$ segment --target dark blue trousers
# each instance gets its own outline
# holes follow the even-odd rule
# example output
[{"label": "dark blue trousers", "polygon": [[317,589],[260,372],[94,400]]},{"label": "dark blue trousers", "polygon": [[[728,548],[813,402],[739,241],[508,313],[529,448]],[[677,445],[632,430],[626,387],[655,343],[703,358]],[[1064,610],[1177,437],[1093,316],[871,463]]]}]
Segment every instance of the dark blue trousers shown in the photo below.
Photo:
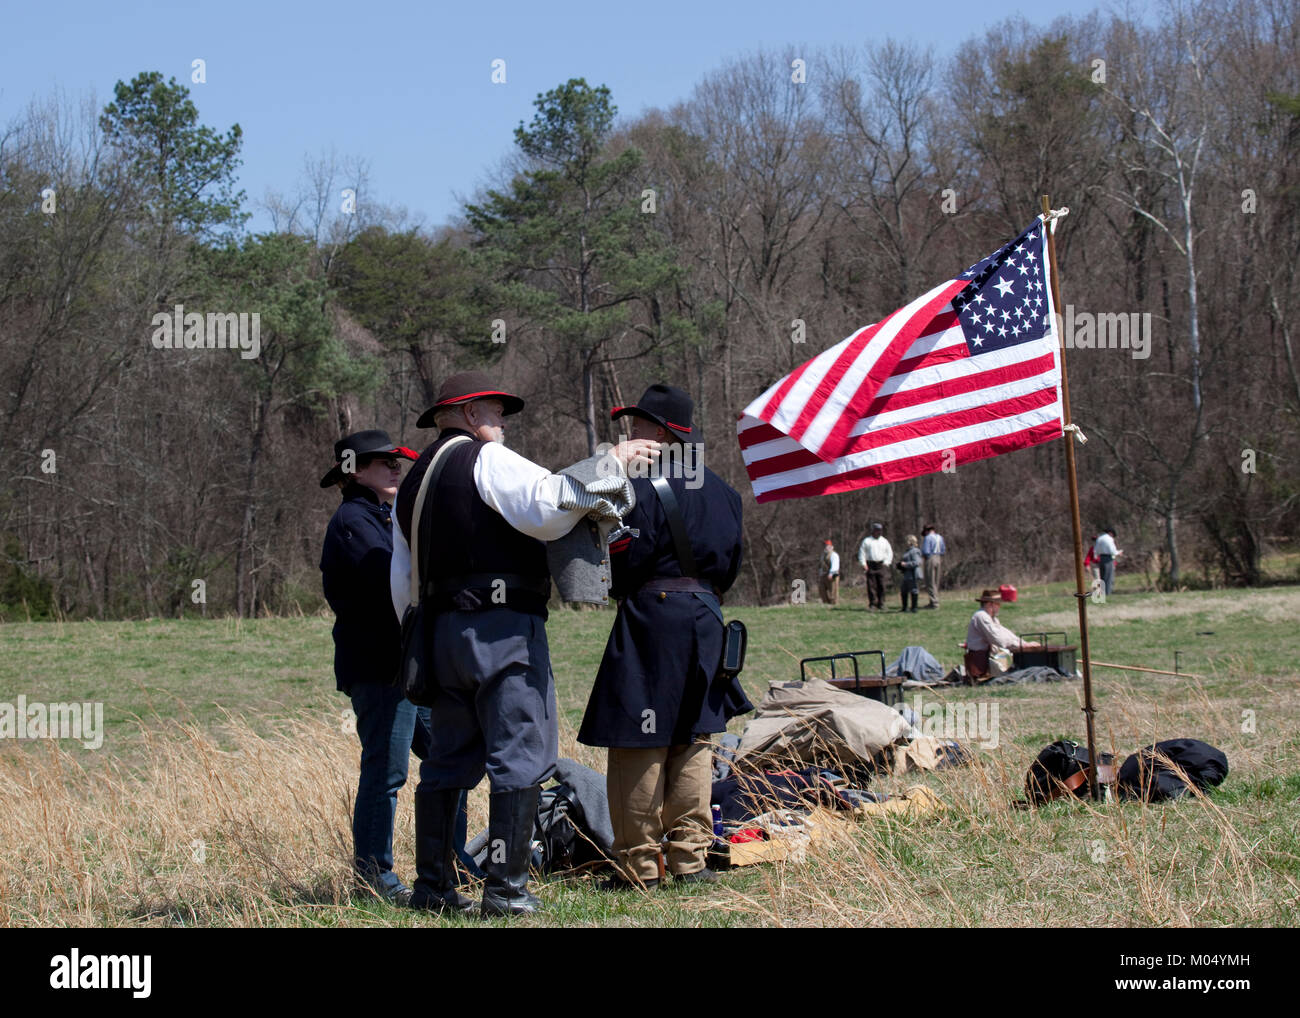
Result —
[{"label": "dark blue trousers", "polygon": [[438,693],[430,708],[431,750],[420,766],[420,782],[436,789],[472,788],[487,774],[492,792],[516,791],[542,784],[554,771],[558,755],[558,732],[555,694],[543,619],[535,615],[504,608],[474,612],[454,611],[440,614],[435,621],[433,674]]}]

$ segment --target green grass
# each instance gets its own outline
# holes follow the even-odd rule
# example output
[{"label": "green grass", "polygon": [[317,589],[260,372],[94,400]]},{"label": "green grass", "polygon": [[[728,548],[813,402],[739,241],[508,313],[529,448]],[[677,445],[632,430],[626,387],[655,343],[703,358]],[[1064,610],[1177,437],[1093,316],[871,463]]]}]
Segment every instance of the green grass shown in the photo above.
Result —
[{"label": "green grass", "polygon": [[[229,712],[249,715],[256,726],[305,711],[343,714],[348,700],[333,689],[331,618],[313,617],[253,620],[153,620],[138,622],[22,623],[0,624],[0,702],[24,692],[30,701],[104,701],[106,730],[119,746],[138,738],[137,717],[150,722],[188,720],[213,727]],[[1094,683],[1099,705],[1114,692],[1191,695],[1236,691],[1244,681],[1269,685],[1296,676],[1300,652],[1300,588],[1277,587],[1251,591],[1115,595],[1108,604],[1088,606],[1093,659],[1172,671],[1179,651],[1179,671],[1205,676],[1199,680],[1095,668]],[[849,590],[836,608],[810,603],[767,608],[728,608],[725,615],[743,620],[751,632],[743,684],[756,704],[770,682],[799,679],[801,658],[854,650],[883,650],[890,661],[905,645],[924,645],[947,669],[960,662],[959,645],[974,605],[972,592],[948,592],[937,611],[868,613],[857,590]],[[576,728],[601,657],[614,612],[559,610],[552,612],[548,630],[562,716]],[[1000,621],[1021,633],[1046,628],[1067,630],[1072,643],[1079,639],[1073,596],[1064,584],[1021,589],[1019,602],[1003,607]],[[1007,688],[977,691],[998,700],[1034,699],[1033,689]]]},{"label": "green grass", "polygon": [[[948,809],[928,816],[875,818],[844,827],[832,847],[814,849],[805,865],[764,866],[728,873],[722,886],[626,895],[597,894],[582,876],[536,885],[548,909],[527,924],[663,926],[809,924],[968,925],[1293,925],[1300,916],[1300,670],[1300,588],[1277,586],[1257,590],[1149,594],[1123,591],[1106,605],[1089,606],[1094,658],[1172,670],[1175,650],[1192,678],[1095,669],[1098,742],[1121,755],[1164,737],[1201,737],[1225,750],[1233,770],[1213,796],[1154,806],[1061,802],[1037,811],[1014,811],[1028,764],[1043,745],[1062,736],[1082,740],[1081,683],[924,691],[926,699],[985,702],[999,711],[999,742],[964,769],[877,779],[878,791],[924,783],[936,790]],[[333,689],[331,618],[7,624],[0,627],[0,701],[104,701],[107,732],[102,750],[47,741],[0,741],[0,778],[12,791],[0,815],[0,924],[345,925],[436,925],[440,923],[347,891],[346,867],[357,745],[340,723],[349,702]],[[951,668],[974,604],[973,592],[947,593],[939,611],[867,613],[851,589],[836,609],[814,603],[726,610],[751,630],[745,684],[756,704],[769,682],[798,679],[800,657],[880,647],[890,659],[906,644],[920,644]],[[603,753],[572,742],[614,614],[558,610],[547,625],[562,717],[562,751],[603,770]],[[1062,584],[1024,588],[1000,618],[1014,630],[1065,629],[1077,640],[1074,599]],[[409,786],[400,799],[398,871],[412,872]],[[472,827],[485,822],[483,787],[471,797]],[[190,856],[196,838],[206,846],[202,865]]]}]

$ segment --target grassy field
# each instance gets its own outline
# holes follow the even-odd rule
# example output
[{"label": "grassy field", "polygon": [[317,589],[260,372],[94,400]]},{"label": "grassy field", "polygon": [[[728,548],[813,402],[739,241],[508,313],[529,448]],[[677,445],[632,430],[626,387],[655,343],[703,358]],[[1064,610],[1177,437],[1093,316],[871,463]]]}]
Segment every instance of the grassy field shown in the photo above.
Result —
[{"label": "grassy field", "polygon": [[[1090,612],[1094,659],[1167,670],[1177,667],[1200,678],[1095,669],[1099,742],[1120,755],[1162,738],[1202,737],[1227,752],[1232,772],[1215,795],[1157,806],[1059,803],[1031,813],[1014,809],[1028,764],[1055,737],[1083,738],[1080,683],[924,692],[926,700],[980,701],[999,710],[998,746],[977,751],[973,767],[877,780],[876,790],[895,791],[920,781],[935,789],[947,808],[938,814],[847,822],[804,863],[732,870],[718,887],[615,897],[595,892],[588,877],[548,881],[537,888],[548,909],[526,923],[541,925],[1295,925],[1300,913],[1300,635],[1300,587],[1279,586],[1249,591],[1148,594],[1123,591]],[[440,922],[349,892],[350,815],[359,747],[347,726],[348,700],[333,690],[330,618],[0,625],[0,703],[103,701],[104,745],[92,751],[70,741],[0,739],[0,925],[428,925]],[[972,593],[948,593],[938,612],[868,614],[853,589],[836,609],[814,603],[728,611],[750,627],[746,685],[756,703],[769,682],[798,678],[800,657],[852,649],[883,649],[891,659],[905,644],[923,645],[949,668],[973,607]],[[572,740],[613,614],[559,611],[548,625],[560,703],[562,752],[603,771],[603,755]],[[1017,630],[1064,629],[1077,639],[1073,599],[1063,585],[1027,587],[1001,619]],[[400,874],[413,874],[410,785],[400,799],[397,860]],[[486,788],[471,797],[471,828],[486,821]]]}]

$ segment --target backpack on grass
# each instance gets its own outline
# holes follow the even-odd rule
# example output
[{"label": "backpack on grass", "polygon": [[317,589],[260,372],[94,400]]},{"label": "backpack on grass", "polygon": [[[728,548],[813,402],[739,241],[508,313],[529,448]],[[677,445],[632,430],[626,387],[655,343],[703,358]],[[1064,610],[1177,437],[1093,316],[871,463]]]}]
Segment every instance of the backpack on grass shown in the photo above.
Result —
[{"label": "backpack on grass", "polygon": [[[1090,759],[1087,748],[1070,740],[1059,740],[1044,748],[1029,769],[1026,779],[1026,795],[1031,804],[1040,805],[1067,796],[1083,799],[1088,797]],[[1097,770],[1097,781],[1104,785],[1114,784],[1116,780],[1113,754],[1102,752]]]},{"label": "backpack on grass", "polygon": [[539,797],[536,815],[532,867],[543,873],[562,872],[607,862],[608,858],[589,831],[586,819],[574,789],[562,782],[552,787],[543,789]]}]

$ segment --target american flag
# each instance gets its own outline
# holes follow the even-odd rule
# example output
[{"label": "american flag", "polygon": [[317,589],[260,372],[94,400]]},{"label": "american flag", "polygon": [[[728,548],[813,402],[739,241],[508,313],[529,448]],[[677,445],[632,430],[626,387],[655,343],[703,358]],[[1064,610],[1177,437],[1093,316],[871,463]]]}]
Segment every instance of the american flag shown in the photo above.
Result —
[{"label": "american flag", "polygon": [[756,499],[764,502],[829,494],[898,481],[1050,441],[1063,434],[1058,338],[1048,279],[1046,234],[1041,216],[1015,240],[873,325],[863,329],[794,370],[748,406],[738,422],[739,440]]}]

